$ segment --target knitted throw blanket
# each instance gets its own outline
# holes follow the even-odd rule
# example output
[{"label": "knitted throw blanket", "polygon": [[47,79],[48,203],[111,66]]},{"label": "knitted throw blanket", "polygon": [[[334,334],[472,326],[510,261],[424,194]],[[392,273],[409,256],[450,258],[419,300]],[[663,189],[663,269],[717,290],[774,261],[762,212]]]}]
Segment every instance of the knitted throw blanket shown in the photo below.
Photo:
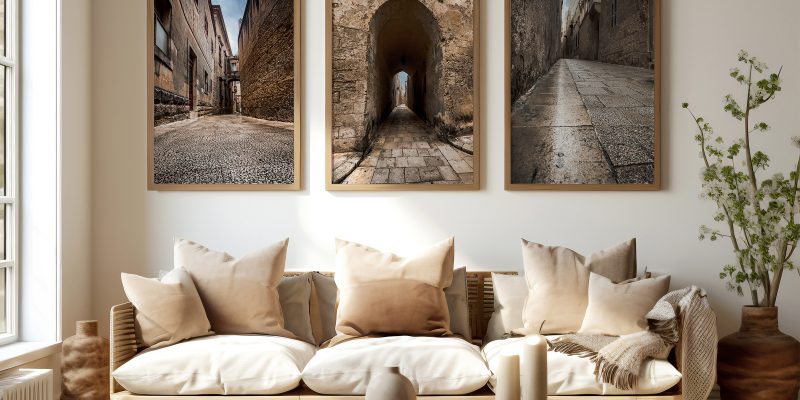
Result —
[{"label": "knitted throw blanket", "polygon": [[[617,337],[613,336],[572,334],[562,336],[550,341],[550,350],[591,359],[595,364],[595,374],[599,382],[609,383],[622,390],[630,390],[635,388],[642,363],[649,358],[665,359],[675,344],[688,344],[679,348],[678,355],[684,364],[682,391],[685,400],[706,399],[712,387],[716,373],[713,361],[716,357],[716,331],[714,315],[709,306],[704,292],[695,286],[671,292],[660,299],[646,317],[650,330]],[[691,347],[688,353],[686,347]],[[688,337],[681,338],[681,334]]]}]

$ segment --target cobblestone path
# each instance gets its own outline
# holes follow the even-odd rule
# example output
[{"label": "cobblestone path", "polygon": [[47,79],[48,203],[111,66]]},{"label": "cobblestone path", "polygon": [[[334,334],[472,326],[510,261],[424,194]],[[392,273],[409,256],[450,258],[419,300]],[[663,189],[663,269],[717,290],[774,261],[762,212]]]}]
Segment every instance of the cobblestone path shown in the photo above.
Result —
[{"label": "cobblestone path", "polygon": [[345,184],[393,184],[416,183],[457,184],[473,182],[473,156],[439,140],[428,125],[406,106],[398,106],[391,113],[378,130],[376,142],[370,152],[343,182]]},{"label": "cobblestone path", "polygon": [[512,107],[511,158],[511,183],[652,183],[654,178],[654,87],[652,70],[583,60],[561,59],[523,96]]},{"label": "cobblestone path", "polygon": [[268,121],[236,115],[213,115],[184,120],[155,127],[154,136],[154,183],[169,184],[209,183],[242,184],[255,184],[292,183],[294,179],[294,140],[293,123]]}]

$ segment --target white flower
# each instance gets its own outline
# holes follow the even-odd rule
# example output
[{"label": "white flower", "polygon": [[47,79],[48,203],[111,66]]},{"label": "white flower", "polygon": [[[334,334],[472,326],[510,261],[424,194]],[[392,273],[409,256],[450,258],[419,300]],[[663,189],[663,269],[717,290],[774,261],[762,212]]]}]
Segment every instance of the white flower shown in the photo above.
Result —
[{"label": "white flower", "polygon": [[747,51],[742,49],[742,50],[739,51],[738,56],[739,61],[747,61],[749,57],[749,55]]}]

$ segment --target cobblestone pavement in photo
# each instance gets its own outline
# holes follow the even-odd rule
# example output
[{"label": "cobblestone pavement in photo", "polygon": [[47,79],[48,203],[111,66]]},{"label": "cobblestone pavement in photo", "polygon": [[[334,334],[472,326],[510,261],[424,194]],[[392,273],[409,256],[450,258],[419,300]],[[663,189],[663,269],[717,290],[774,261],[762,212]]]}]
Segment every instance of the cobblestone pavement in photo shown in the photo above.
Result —
[{"label": "cobblestone pavement in photo", "polygon": [[561,59],[528,92],[515,102],[512,109],[511,156],[511,183],[561,183],[568,184],[585,183],[589,184],[618,183],[652,183],[654,179],[654,74],[652,70],[583,60]]},{"label": "cobblestone pavement in photo", "polygon": [[407,183],[468,184],[473,182],[473,156],[439,140],[428,125],[406,106],[398,106],[391,113],[378,130],[376,142],[371,151],[342,183],[347,184],[402,184]]},{"label": "cobblestone pavement in photo", "polygon": [[293,123],[267,121],[238,115],[213,115],[184,120],[155,127],[154,136],[154,183],[165,184],[221,183],[228,184],[287,184],[294,182],[294,140]]}]

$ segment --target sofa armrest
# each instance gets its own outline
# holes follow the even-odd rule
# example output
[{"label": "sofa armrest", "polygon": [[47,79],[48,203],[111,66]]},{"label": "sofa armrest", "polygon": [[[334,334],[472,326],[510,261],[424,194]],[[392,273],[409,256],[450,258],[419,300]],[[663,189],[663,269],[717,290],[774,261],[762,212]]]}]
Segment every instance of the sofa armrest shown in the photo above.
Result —
[{"label": "sofa armrest", "polygon": [[[130,303],[124,303],[112,307],[110,313],[110,366],[109,371],[112,372],[135,356],[138,352],[138,348],[135,330],[135,307]],[[110,375],[110,393],[115,393],[124,390]]]}]

